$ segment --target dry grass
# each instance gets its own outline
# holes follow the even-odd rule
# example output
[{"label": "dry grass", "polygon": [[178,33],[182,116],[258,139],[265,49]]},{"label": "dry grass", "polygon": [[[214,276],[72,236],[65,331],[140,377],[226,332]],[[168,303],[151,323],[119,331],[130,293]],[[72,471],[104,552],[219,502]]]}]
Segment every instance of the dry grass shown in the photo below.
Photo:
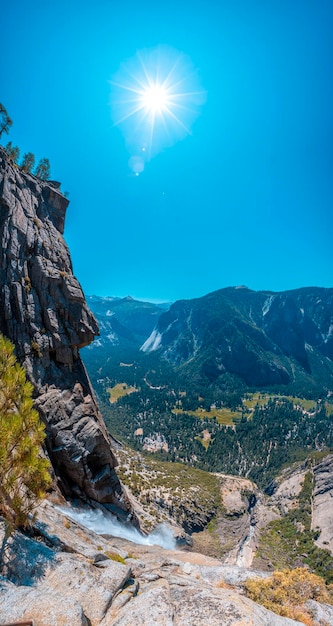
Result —
[{"label": "dry grass", "polygon": [[222,578],[221,580],[216,583],[216,587],[219,588],[231,590],[231,589],[235,589],[235,586],[225,582]]},{"label": "dry grass", "polygon": [[234,421],[240,420],[242,416],[240,412],[232,411],[228,408],[218,409],[211,409],[210,411],[206,411],[202,408],[199,408],[194,411],[189,410],[187,411],[178,408],[174,408],[173,411],[176,414],[182,414],[186,413],[195,417],[202,419],[210,419],[215,418],[219,424],[229,426],[233,425]]},{"label": "dry grass", "polygon": [[330,590],[326,585],[323,579],[304,568],[296,568],[292,570],[287,569],[279,571],[275,571],[271,576],[265,579],[258,578],[248,579],[245,584],[245,588],[249,597],[256,602],[282,616],[301,621],[308,626],[315,626],[312,616],[306,609],[305,604],[309,599],[332,604],[333,602],[333,597]]},{"label": "dry grass", "polygon": [[135,392],[139,392],[139,389],[128,385],[125,383],[120,383],[107,390],[109,394],[110,398],[110,403],[116,403],[120,398]]}]

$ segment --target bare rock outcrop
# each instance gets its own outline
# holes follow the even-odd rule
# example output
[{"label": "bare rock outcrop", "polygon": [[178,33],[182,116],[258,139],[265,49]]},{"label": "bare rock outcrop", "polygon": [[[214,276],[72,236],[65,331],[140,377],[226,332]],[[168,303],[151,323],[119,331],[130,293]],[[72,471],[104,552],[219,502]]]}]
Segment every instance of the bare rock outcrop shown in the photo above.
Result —
[{"label": "bare rock outcrop", "polygon": [[[155,546],[140,546],[122,539],[97,535],[63,516],[61,512],[46,502],[40,507],[35,528],[37,536],[27,537],[16,532],[8,539],[2,552],[2,576],[0,580],[0,623],[33,619],[36,626],[126,626],[205,626],[241,626],[292,626],[301,623],[275,614],[245,597],[243,591],[244,580],[255,573],[245,569],[221,565],[219,561],[200,554],[168,550]],[[0,519],[0,545],[3,539],[3,526]],[[324,617],[326,608],[320,604]],[[324,619],[317,624],[324,625]]]},{"label": "bare rock outcrop", "polygon": [[127,515],[132,508],[115,472],[116,460],[111,448],[112,443],[98,409],[92,388],[79,354],[79,349],[92,342],[99,331],[96,321],[86,304],[80,284],[74,276],[69,251],[63,237],[65,217],[68,201],[54,185],[23,172],[8,158],[6,153],[0,146],[0,230],[1,254],[0,331],[15,343],[17,355],[35,389],[36,405],[46,426],[46,447],[61,489],[65,495],[93,499],[101,503],[108,503],[114,513]]},{"label": "bare rock outcrop", "polygon": [[333,455],[329,455],[314,467],[314,486],[313,503],[312,528],[321,530],[318,540],[316,542],[319,547],[329,549],[333,555]]}]

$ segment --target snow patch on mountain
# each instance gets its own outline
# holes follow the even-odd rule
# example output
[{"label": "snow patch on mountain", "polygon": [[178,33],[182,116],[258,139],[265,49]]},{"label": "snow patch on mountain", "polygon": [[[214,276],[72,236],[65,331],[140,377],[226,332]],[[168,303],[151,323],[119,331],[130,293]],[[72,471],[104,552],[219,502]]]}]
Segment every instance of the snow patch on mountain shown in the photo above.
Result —
[{"label": "snow patch on mountain", "polygon": [[155,351],[160,347],[162,338],[162,334],[156,329],[154,329],[151,334],[141,347],[140,350],[143,352],[147,353]]},{"label": "snow patch on mountain", "polygon": [[262,311],[263,316],[267,315],[267,314],[269,311],[275,296],[274,295],[270,295],[265,301],[263,306]]}]

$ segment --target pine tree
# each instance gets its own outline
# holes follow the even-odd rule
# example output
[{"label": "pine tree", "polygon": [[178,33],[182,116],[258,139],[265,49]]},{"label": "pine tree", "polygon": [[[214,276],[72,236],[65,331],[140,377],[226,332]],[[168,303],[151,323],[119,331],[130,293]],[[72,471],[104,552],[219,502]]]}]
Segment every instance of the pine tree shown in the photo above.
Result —
[{"label": "pine tree", "polygon": [[36,168],[35,172],[35,176],[41,179],[42,180],[46,180],[50,178],[50,163],[48,159],[46,158],[42,158],[39,162]]},{"label": "pine tree", "polygon": [[23,159],[21,165],[22,170],[26,172],[31,172],[34,166],[35,162],[35,156],[30,151],[23,156]]},{"label": "pine tree", "polygon": [[16,360],[13,344],[0,333],[0,486],[0,513],[12,524],[16,526],[27,526],[29,522],[29,515],[33,510],[39,498],[43,497],[45,490],[51,481],[48,470],[49,462],[41,456],[41,446],[45,438],[44,426],[40,421],[38,413],[33,407],[32,391],[33,387],[31,383],[27,381],[25,371]]},{"label": "pine tree", "polygon": [[6,109],[2,103],[0,103],[0,138],[3,132],[4,133],[8,134],[9,130],[9,129],[12,125],[12,121],[8,114]]},{"label": "pine tree", "polygon": [[20,150],[19,150],[18,146],[14,146],[12,143],[12,141],[10,141],[5,147],[5,149],[10,159],[11,159],[16,163],[18,162],[20,154]]}]

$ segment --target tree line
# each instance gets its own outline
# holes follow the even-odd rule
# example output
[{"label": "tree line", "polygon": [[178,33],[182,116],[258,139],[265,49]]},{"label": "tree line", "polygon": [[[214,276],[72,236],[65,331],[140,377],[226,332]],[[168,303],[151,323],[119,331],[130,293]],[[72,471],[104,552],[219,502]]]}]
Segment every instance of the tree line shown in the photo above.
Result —
[{"label": "tree line", "polygon": [[[20,163],[19,164],[20,155],[20,151],[19,147],[13,145],[12,140],[4,147],[10,159],[15,163],[19,165],[24,172],[32,173],[41,180],[48,180],[50,177],[50,161],[46,158],[42,158],[35,166],[35,156],[31,151],[24,154]],[[6,109],[2,103],[0,103],[0,138],[5,133],[7,135],[12,125],[12,121]]]},{"label": "tree line", "polygon": [[[160,451],[154,457],[169,461],[180,461],[204,470],[248,477],[265,489],[279,473],[283,466],[299,461],[316,452],[324,451],[328,452],[333,449],[333,415],[327,413],[324,405],[318,405],[315,415],[307,413],[287,399],[280,397],[271,398],[264,406],[256,406],[252,415],[245,415],[232,427],[217,423],[216,417],[199,418],[185,412],[178,414],[173,412],[174,398],[170,397],[167,390],[156,391],[147,388],[119,399],[116,404],[110,405],[107,392],[100,384],[98,390],[99,398],[106,423],[112,433],[136,450],[142,450],[145,438],[157,433],[163,437],[168,445],[168,452]],[[209,432],[209,446],[203,444],[203,431]],[[136,434],[142,429],[142,435]]]}]

